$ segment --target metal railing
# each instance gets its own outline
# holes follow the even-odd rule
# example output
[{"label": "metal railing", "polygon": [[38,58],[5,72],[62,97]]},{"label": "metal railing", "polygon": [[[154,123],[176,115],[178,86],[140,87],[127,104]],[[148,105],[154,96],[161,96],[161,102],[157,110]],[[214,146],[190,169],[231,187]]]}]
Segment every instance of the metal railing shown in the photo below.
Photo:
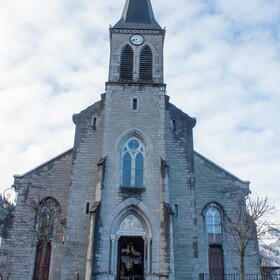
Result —
[{"label": "metal railing", "polygon": [[[199,273],[199,280],[240,280],[241,278],[239,274],[205,274],[201,273],[200,275]],[[245,274],[244,280],[280,280],[280,274]]]}]

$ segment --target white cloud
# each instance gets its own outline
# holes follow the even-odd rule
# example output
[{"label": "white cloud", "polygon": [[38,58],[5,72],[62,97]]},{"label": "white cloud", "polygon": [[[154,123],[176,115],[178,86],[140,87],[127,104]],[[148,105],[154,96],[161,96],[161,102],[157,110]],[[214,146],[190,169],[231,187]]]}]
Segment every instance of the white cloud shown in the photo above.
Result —
[{"label": "white cloud", "polygon": [[[278,180],[280,164],[279,134],[280,108],[280,23],[279,18],[280,2],[276,0],[222,0],[181,0],[169,1],[151,0],[158,23],[167,27],[165,46],[165,80],[171,101],[190,115],[197,117],[198,123],[194,130],[196,150],[202,153],[241,178],[252,182],[251,188],[259,194],[272,196],[280,207],[280,195],[278,189]],[[18,0],[0,2],[0,127],[1,131],[0,146],[0,158],[1,174],[0,187],[4,189],[12,184],[12,174],[23,173],[31,169],[71,147],[73,143],[74,129],[71,116],[98,100],[104,91],[104,84],[107,79],[109,57],[109,45],[108,30],[109,24],[114,25],[120,17],[125,0],[106,1],[102,0],[63,1],[59,0],[27,0],[23,3]]]}]

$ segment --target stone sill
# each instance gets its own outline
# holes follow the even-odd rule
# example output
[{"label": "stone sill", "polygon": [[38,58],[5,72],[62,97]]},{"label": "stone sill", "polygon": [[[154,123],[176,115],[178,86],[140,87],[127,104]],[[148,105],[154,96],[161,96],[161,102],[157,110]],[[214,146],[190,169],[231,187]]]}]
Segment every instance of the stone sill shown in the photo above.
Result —
[{"label": "stone sill", "polygon": [[122,192],[137,193],[143,192],[147,189],[146,188],[142,186],[142,187],[126,186],[120,186],[121,193]]}]

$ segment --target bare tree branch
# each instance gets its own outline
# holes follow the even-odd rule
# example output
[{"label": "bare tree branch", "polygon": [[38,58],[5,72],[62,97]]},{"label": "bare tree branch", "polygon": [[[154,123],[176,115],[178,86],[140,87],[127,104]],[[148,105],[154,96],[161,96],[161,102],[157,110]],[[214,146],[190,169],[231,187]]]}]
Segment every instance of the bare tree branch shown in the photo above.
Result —
[{"label": "bare tree branch", "polygon": [[43,278],[44,268],[46,263],[47,251],[48,246],[54,241],[62,241],[65,230],[65,218],[62,217],[62,211],[58,202],[54,199],[49,197],[42,200],[29,198],[25,202],[24,206],[25,210],[25,214],[21,222],[26,240],[35,241],[42,250],[39,266],[39,270],[36,279],[42,280]]},{"label": "bare tree branch", "polygon": [[254,198],[250,196],[239,196],[235,201],[235,209],[234,213],[230,217],[226,215],[224,227],[225,232],[229,233],[233,238],[233,250],[239,254],[240,258],[240,268],[241,280],[244,280],[244,266],[245,256],[248,255],[247,252],[248,247],[251,242],[256,242],[261,239],[265,237],[272,229],[275,225],[269,221],[268,216],[272,214],[276,211],[275,207],[270,205],[268,197],[263,198],[259,197]]}]

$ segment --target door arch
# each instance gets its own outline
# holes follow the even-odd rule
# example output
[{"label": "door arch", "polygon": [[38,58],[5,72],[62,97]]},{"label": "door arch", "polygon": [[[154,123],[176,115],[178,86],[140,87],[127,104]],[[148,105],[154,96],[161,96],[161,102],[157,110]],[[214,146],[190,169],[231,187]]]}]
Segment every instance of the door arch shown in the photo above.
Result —
[{"label": "door arch", "polygon": [[[123,265],[121,262],[125,257],[122,253],[122,249],[124,250],[127,245],[132,246],[137,249],[136,251],[141,254],[141,266],[136,266],[137,270],[142,272],[134,274],[134,280],[142,279],[151,274],[152,268],[152,262],[151,258],[152,254],[152,238],[150,221],[144,213],[136,205],[130,205],[117,214],[114,221],[112,221],[110,240],[110,249],[109,258],[110,262],[109,269],[111,275],[114,275],[116,280],[129,280],[133,278],[126,278],[130,276],[123,272],[126,271],[120,266]],[[130,254],[130,261],[134,261],[134,265],[139,261],[139,257],[137,260]]]},{"label": "door arch", "polygon": [[[109,273],[113,279],[118,279],[118,261],[119,239],[123,237],[138,237],[143,239],[144,245],[144,278],[151,275],[152,271],[152,263],[159,263],[159,254],[155,253],[159,247],[159,240],[156,235],[154,240],[153,232],[157,232],[158,221],[148,207],[140,200],[131,197],[121,202],[118,206],[114,208],[111,214],[105,222],[104,231],[110,233],[105,235],[102,243],[105,251],[109,253],[104,255],[108,260],[109,267],[108,268]],[[106,266],[104,264],[104,270],[106,270]],[[109,244],[109,250],[107,249]]]}]

